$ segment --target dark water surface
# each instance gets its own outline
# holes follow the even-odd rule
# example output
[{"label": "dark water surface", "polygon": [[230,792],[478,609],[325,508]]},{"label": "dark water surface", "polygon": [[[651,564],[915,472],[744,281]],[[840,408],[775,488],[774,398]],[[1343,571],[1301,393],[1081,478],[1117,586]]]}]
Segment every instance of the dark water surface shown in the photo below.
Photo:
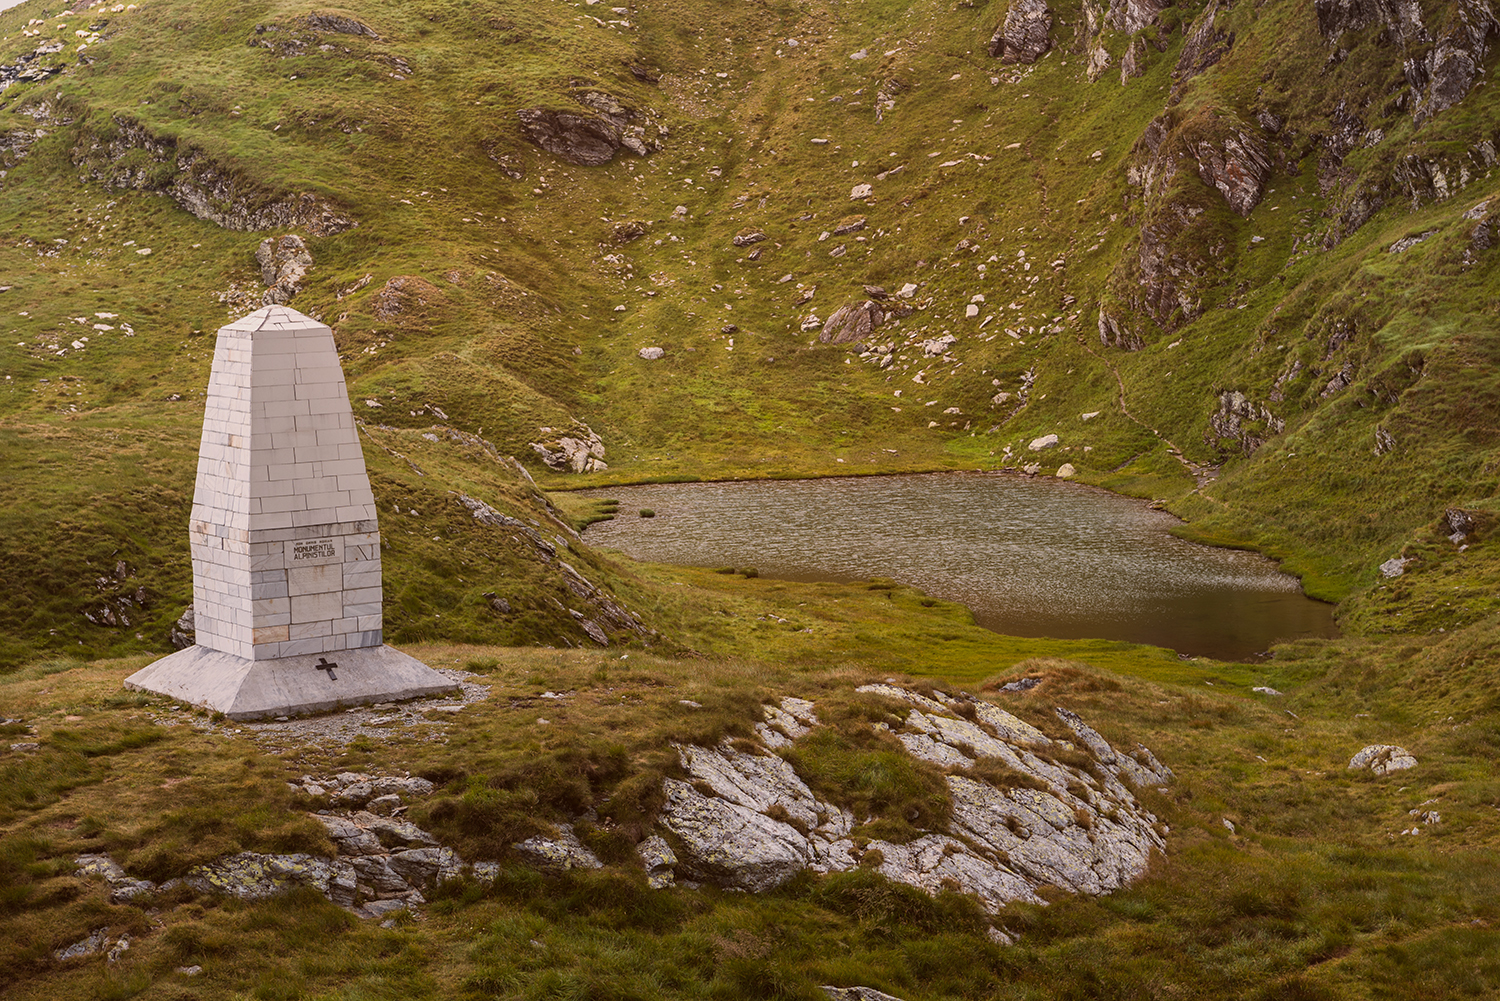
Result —
[{"label": "dark water surface", "polygon": [[[851,581],[885,576],[971,608],[979,625],[1011,636],[1121,639],[1227,660],[1247,659],[1279,639],[1336,635],[1331,605],[1306,598],[1297,581],[1261,555],[1188,543],[1168,534],[1177,519],[1135,500],[1055,479],[980,473],[943,473],[806,480],[641,485],[588,492],[621,500],[617,518],[588,527],[586,541],[649,562],[718,567],[755,567],[762,576],[798,581]],[[655,518],[639,518],[641,508],[654,509]]]}]

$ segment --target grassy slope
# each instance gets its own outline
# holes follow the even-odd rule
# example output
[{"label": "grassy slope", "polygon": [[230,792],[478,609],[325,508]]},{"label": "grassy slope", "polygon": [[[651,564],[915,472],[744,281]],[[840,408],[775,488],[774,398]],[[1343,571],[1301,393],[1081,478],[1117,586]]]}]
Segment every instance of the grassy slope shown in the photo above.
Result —
[{"label": "grassy slope", "polygon": [[[382,37],[327,36],[342,50],[283,59],[245,43],[259,23],[292,26],[303,5],[159,1],[110,17],[90,66],[4,93],[0,130],[31,129],[46,97],[69,115],[0,181],[0,316],[0,582],[0,663],[32,665],[3,679],[5,713],[38,725],[45,750],[3,760],[8,989],[47,996],[193,995],[172,967],[203,962],[216,992],[260,996],[804,996],[814,982],[867,982],[908,997],[1075,996],[1456,996],[1495,989],[1492,879],[1480,855],[1495,842],[1494,564],[1485,538],[1460,555],[1431,527],[1447,503],[1493,509],[1494,260],[1464,271],[1462,211],[1494,189],[1487,174],[1445,203],[1387,209],[1331,252],[1293,252],[1294,238],[1326,227],[1313,154],[1245,221],[1222,210],[1212,224],[1242,250],[1201,319],[1131,355],[1098,346],[1092,308],[1139,222],[1123,175],[1132,143],[1165,102],[1181,33],[1128,85],[1083,82],[1078,52],[1056,50],[1034,68],[999,68],[982,49],[1004,5],[672,2],[630,12],[631,29],[595,25],[601,7],[495,1],[346,6]],[[259,295],[251,235],[192,219],[164,197],[82,182],[69,151],[118,112],[222,160],[262,185],[335,197],[361,225],[309,243],[317,262],[295,306],[333,323],[356,400],[376,399],[366,448],[390,550],[387,628],[432,661],[482,665],[503,692],[638,685],[715,706],[708,730],[735,731],[764,693],[833,691],[853,676],[903,674],[971,687],[1025,664],[1050,678],[1026,703],[1072,705],[1112,737],[1145,740],[1183,777],[1162,811],[1176,831],[1171,857],[1126,894],[1007,915],[1023,946],[991,950],[952,900],[931,904],[856,880],[799,883],[773,899],[644,891],[635,877],[540,886],[518,871],[495,893],[440,902],[427,921],[388,931],[362,926],[314,899],[248,906],[173,898],[159,928],[68,873],[72,854],[104,845],[139,871],[234,849],[326,849],[280,790],[281,772],[385,764],[549,785],[526,761],[615,752],[587,735],[604,718],[624,727],[631,764],[588,795],[649,787],[673,723],[654,701],[630,720],[581,714],[548,743],[495,704],[450,748],[367,745],[340,759],[313,748],[270,759],[247,742],[144,727],[144,702],[113,687],[162,640],[191,588],[181,540],[212,331]],[[1160,650],[1010,640],[973,629],[963,611],[898,589],[816,588],[620,564],[577,547],[567,558],[667,637],[647,660],[484,646],[579,643],[562,577],[521,538],[479,529],[449,493],[459,489],[567,539],[523,480],[472,442],[425,440],[437,407],[452,426],[526,459],[539,429],[585,420],[606,438],[610,473],[565,479],[533,469],[543,484],[1012,465],[1032,436],[1056,431],[1084,480],[1169,502],[1204,539],[1253,543],[1285,560],[1365,638],[1285,648],[1266,666],[1184,664]],[[1306,3],[1234,9],[1235,50],[1184,92],[1184,107],[1251,106],[1260,87],[1308,133],[1341,95],[1386,79],[1366,49],[1329,77]],[[670,128],[662,152],[593,169],[563,165],[518,138],[516,107],[565,106],[574,80],[650,109]],[[801,317],[911,280],[924,308],[877,333],[897,357],[886,371],[797,330]],[[1292,356],[1326,372],[1293,380],[1280,413],[1288,428],[1250,458],[1221,454],[1204,435],[1220,389],[1264,399]],[[1408,116],[1386,115],[1389,143],[1442,152],[1496,131],[1484,90],[1414,135]],[[143,936],[123,967],[49,971],[45,953],[104,923]],[[1424,763],[1401,785],[1346,776],[1341,761],[1372,740],[1405,743]],[[376,318],[374,293],[402,273],[434,283],[436,304],[392,321]],[[127,629],[90,626],[81,613],[144,584],[149,601]],[[16,34],[37,5],[0,14],[0,62],[37,44]],[[1446,820],[1419,839],[1392,837],[1432,797]],[[1374,564],[1400,551],[1419,559],[1397,583],[1374,585]],[[1329,323],[1343,316],[1359,331],[1338,359],[1324,360]],[[1317,394],[1345,356],[1357,361],[1354,385],[1327,400]],[[864,240],[817,237],[854,211],[870,217]],[[1166,443],[1221,475],[1197,491]],[[755,263],[729,241],[750,224],[770,235]],[[169,812],[150,790],[189,773],[197,778]],[[923,358],[920,340],[956,333],[953,363]],[[880,123],[871,112],[876,89],[891,77],[904,84]],[[1438,235],[1400,257],[1383,253],[1396,238],[1437,228]],[[479,817],[498,831],[530,813],[511,803]],[[1036,373],[1026,407],[989,401]],[[1253,683],[1291,691],[1284,706],[1248,701]],[[649,220],[646,238],[617,246],[615,223]],[[460,811],[433,824],[472,852]],[[629,75],[626,57],[666,73],[657,87]],[[1382,169],[1378,148],[1350,155],[1355,170]],[[1376,426],[1396,435],[1395,452],[1372,455]],[[492,802],[464,777],[446,795]],[[506,596],[515,613],[493,614],[484,594]],[[1062,39],[1082,15],[1059,3]],[[667,348],[661,363],[635,358],[648,343]],[[877,186],[868,204],[847,197],[859,182]],[[962,307],[982,291],[981,318],[965,321]],[[122,559],[127,579],[100,581]]]}]

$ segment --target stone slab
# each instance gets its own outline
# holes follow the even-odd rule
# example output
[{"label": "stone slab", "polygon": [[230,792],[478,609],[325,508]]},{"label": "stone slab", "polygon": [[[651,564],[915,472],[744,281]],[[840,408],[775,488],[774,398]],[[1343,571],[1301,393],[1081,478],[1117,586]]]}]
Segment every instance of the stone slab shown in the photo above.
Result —
[{"label": "stone slab", "polygon": [[[269,660],[253,660],[200,646],[188,647],[149,665],[124,680],[125,689],[151,692],[199,707],[220,712],[237,721],[323,712],[365,704],[458,692],[460,686],[418,660],[388,646],[381,645],[320,655],[295,656]],[[323,658],[336,664],[333,679],[316,665]]]}]

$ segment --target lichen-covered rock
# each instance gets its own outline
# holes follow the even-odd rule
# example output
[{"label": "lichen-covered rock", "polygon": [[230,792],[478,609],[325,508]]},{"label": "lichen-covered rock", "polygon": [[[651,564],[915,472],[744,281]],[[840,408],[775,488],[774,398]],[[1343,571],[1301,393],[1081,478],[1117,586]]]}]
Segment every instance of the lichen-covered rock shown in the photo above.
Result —
[{"label": "lichen-covered rock", "polygon": [[74,859],[80,875],[101,878],[110,886],[110,903],[124,903],[156,893],[156,883],[131,877],[108,854],[85,854]]},{"label": "lichen-covered rock", "polygon": [[191,868],[184,881],[198,892],[220,894],[246,900],[264,899],[285,893],[295,885],[309,886],[343,906],[353,906],[357,877],[355,868],[348,862],[323,859],[304,854],[262,854],[246,852]]},{"label": "lichen-covered rock", "polygon": [[674,868],[678,862],[677,856],[665,840],[658,835],[651,835],[639,844],[636,849],[646,871],[648,883],[653,889],[660,889],[672,885],[675,881]]},{"label": "lichen-covered rock", "polygon": [[536,867],[547,871],[560,872],[572,869],[600,869],[603,864],[594,853],[580,842],[571,824],[559,824],[556,838],[533,837],[512,846],[523,858]]},{"label": "lichen-covered rock", "polygon": [[667,799],[658,820],[683,845],[677,872],[694,880],[757,893],[779,886],[813,861],[805,840],[795,828],[741,805],[716,797],[708,797],[687,783],[671,778],[663,780]]},{"label": "lichen-covered rock", "polygon": [[1052,11],[1044,0],[1013,0],[1002,23],[991,38],[988,48],[989,55],[1000,58],[1003,63],[1034,63],[1051,48]]},{"label": "lichen-covered rock", "polygon": [[1396,745],[1371,745],[1362,749],[1351,758],[1348,766],[1349,770],[1367,769],[1379,776],[1416,767],[1418,761],[1408,750]]}]

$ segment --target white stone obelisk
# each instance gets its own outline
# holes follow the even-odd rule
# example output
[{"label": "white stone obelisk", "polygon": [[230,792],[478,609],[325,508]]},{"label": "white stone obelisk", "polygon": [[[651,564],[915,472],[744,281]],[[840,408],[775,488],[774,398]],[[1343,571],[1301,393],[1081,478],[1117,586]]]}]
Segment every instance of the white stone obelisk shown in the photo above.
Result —
[{"label": "white stone obelisk", "polygon": [[376,510],[331,328],[284,306],[268,306],[219,329],[210,379],[190,527],[197,644],[155,662],[125,680],[126,688],[152,691],[243,719],[320,711],[344,706],[455,691],[457,684],[416,660],[382,644],[380,548]]}]

